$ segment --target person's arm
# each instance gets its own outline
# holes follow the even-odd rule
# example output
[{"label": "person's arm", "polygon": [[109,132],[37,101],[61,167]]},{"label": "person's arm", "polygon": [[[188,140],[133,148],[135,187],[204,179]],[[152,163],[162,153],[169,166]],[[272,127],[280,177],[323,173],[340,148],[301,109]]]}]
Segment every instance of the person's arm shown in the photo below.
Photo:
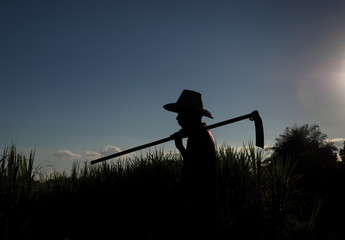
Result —
[{"label": "person's arm", "polygon": [[181,154],[184,159],[186,158],[186,148],[184,147],[182,139],[183,139],[184,135],[184,133],[182,129],[180,131],[175,133],[172,135],[174,138],[176,148],[180,151]]}]

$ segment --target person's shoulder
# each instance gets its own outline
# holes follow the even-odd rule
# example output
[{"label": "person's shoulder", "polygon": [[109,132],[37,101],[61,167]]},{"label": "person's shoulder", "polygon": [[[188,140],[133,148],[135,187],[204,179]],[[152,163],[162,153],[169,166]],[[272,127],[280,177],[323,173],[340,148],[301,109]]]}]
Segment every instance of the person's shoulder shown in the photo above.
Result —
[{"label": "person's shoulder", "polygon": [[200,139],[213,139],[213,137],[212,133],[208,130],[206,126],[205,127],[198,129],[198,130],[195,135],[195,137],[199,138]]}]

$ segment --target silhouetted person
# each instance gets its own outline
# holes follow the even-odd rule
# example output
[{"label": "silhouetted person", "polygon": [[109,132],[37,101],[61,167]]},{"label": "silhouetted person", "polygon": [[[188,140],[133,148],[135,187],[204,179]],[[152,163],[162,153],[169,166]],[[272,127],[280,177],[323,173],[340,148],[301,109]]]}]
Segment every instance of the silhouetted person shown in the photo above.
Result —
[{"label": "silhouetted person", "polygon": [[[185,231],[186,239],[213,239],[215,234],[216,212],[216,155],[214,138],[209,130],[207,130],[206,125],[202,121],[203,116],[214,118],[208,110],[203,109],[201,94],[194,91],[184,90],[176,103],[164,105],[166,110],[178,113],[177,120],[182,129],[178,132],[174,134],[175,145],[180,152],[184,160],[183,178],[185,189],[186,214],[185,221]],[[186,148],[183,146],[182,137],[188,137]]]}]

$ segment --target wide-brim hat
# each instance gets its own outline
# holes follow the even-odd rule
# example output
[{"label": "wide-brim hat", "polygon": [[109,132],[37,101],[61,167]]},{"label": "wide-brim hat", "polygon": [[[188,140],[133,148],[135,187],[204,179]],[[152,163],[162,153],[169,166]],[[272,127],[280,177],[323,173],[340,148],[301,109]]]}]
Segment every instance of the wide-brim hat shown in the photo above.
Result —
[{"label": "wide-brim hat", "polygon": [[202,97],[200,93],[194,91],[188,90],[184,90],[181,94],[176,103],[172,103],[164,105],[163,108],[169,111],[178,113],[179,112],[187,110],[191,110],[199,112],[204,116],[214,119],[211,113],[207,110],[203,108],[203,106]]}]

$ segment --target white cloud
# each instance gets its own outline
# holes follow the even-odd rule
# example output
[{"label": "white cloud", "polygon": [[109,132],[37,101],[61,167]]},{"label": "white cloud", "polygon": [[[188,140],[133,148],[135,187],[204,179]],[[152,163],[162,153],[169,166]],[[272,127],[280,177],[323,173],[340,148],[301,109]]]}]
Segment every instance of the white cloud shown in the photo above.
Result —
[{"label": "white cloud", "polygon": [[335,138],[327,140],[332,143],[336,143],[341,142],[341,143],[345,141],[345,139],[343,138]]},{"label": "white cloud", "polygon": [[122,151],[119,147],[115,146],[107,145],[104,149],[98,152],[87,150],[85,153],[86,159],[89,160],[94,160],[102,157],[105,156],[111,155]]},{"label": "white cloud", "polygon": [[[108,145],[98,152],[89,150],[85,151],[85,156],[86,160],[95,160],[105,156],[107,156],[121,152],[123,151],[119,148],[120,147],[109,145]],[[125,154],[121,156],[123,158],[135,156],[137,154],[135,152],[131,153]]]},{"label": "white cloud", "polygon": [[60,150],[54,154],[55,157],[69,159],[82,159],[84,155],[85,156],[84,159],[86,158],[88,160],[93,160],[106,156],[120,152],[121,152],[121,149],[119,147],[115,146],[107,145],[104,149],[98,152],[89,150],[85,151],[85,155],[84,153],[82,157],[82,155],[74,153],[68,150]]},{"label": "white cloud", "polygon": [[76,154],[68,150],[60,150],[56,153],[54,153],[54,156],[60,158],[65,158],[74,159],[81,158],[83,157],[79,154]]},{"label": "white cloud", "polygon": [[101,152],[102,155],[105,156],[117,153],[122,151],[119,147],[115,146],[107,145]]},{"label": "white cloud", "polygon": [[102,154],[99,152],[89,151],[89,150],[85,152],[86,158],[88,160],[92,160],[97,159],[102,157]]}]

